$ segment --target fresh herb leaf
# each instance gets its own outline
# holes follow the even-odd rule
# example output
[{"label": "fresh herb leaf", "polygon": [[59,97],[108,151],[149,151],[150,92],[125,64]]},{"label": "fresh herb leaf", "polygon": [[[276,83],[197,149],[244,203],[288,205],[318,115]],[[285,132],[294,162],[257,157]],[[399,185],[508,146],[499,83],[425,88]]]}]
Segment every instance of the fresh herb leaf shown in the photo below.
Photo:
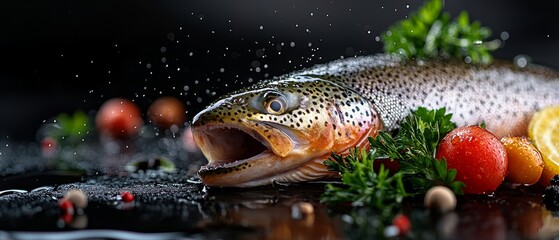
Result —
[{"label": "fresh herb leaf", "polygon": [[321,202],[334,203],[351,202],[353,206],[369,206],[381,212],[382,216],[392,216],[398,209],[403,199],[408,195],[405,190],[401,172],[391,173],[382,164],[377,172],[373,171],[373,163],[378,156],[376,151],[368,152],[362,149],[355,148],[346,156],[333,154],[331,159],[327,160],[325,163],[330,170],[341,172],[343,186],[338,186],[331,184],[326,185],[326,190],[321,198]]},{"label": "fresh herb leaf", "polygon": [[430,188],[437,185],[443,185],[448,187],[453,190],[456,194],[462,194],[463,183],[455,181],[456,169],[447,169],[447,164],[445,159],[437,160],[435,157],[437,147],[444,136],[453,129],[456,128],[456,124],[451,121],[452,114],[446,114],[446,108],[431,110],[421,107],[414,111],[401,122],[399,131],[394,137],[386,132],[380,132],[376,138],[370,138],[371,148],[377,151],[382,155],[399,162],[400,166],[400,171],[403,175],[404,182],[409,183],[412,188],[407,190],[411,193],[423,194]]},{"label": "fresh herb leaf", "polygon": [[[355,206],[369,206],[380,211],[384,215],[394,214],[405,197],[424,193],[433,186],[442,185],[449,187],[457,194],[462,194],[463,183],[455,180],[456,174],[456,169],[448,169],[445,159],[436,160],[435,155],[438,144],[447,133],[456,128],[456,124],[451,121],[452,114],[446,114],[446,108],[431,110],[421,107],[414,111],[401,122],[399,132],[393,136],[388,132],[380,131],[376,138],[369,138],[371,151],[355,148],[346,156],[334,154],[324,163],[330,170],[340,172],[342,179],[342,187],[331,184],[326,185],[326,190],[321,198],[322,202],[333,203],[350,202]],[[400,170],[392,174],[381,164],[376,172],[373,167],[374,160],[380,158],[389,159],[399,162]]]},{"label": "fresh herb leaf", "polygon": [[437,57],[462,59],[468,63],[483,64],[489,64],[493,59],[490,52],[499,48],[501,44],[499,40],[485,41],[491,34],[491,29],[484,27],[477,21],[471,23],[467,12],[463,11],[453,21],[448,12],[442,12],[443,4],[443,0],[429,0],[415,12],[411,13],[408,18],[400,21],[390,27],[387,31],[382,34],[382,38],[384,45],[384,51],[388,53],[401,55],[405,58],[433,58]]},{"label": "fresh herb leaf", "polygon": [[56,116],[54,123],[45,126],[44,135],[55,138],[58,142],[66,142],[70,143],[70,145],[79,143],[87,136],[91,129],[91,121],[88,115],[81,111],[76,111],[71,115],[64,113],[62,113]]}]

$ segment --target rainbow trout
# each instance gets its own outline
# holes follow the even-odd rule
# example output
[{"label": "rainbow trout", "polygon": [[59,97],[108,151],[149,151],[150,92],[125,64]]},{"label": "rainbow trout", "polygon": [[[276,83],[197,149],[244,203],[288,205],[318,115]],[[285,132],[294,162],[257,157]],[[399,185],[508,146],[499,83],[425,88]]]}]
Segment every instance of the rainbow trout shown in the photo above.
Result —
[{"label": "rainbow trout", "polygon": [[298,182],[332,177],[338,174],[328,170],[323,163],[332,153],[345,154],[355,147],[367,147],[369,135],[375,137],[378,131],[391,131],[397,129],[401,120],[413,110],[421,106],[433,109],[444,107],[453,115],[452,120],[460,126],[485,123],[488,130],[499,136],[525,134],[528,122],[534,112],[548,105],[559,104],[559,73],[541,66],[531,65],[522,68],[508,62],[496,62],[487,66],[480,66],[451,61],[404,61],[398,57],[387,55],[375,55],[339,60],[276,77],[224,96],[196,115],[192,125],[194,139],[209,162],[198,171],[199,178],[208,186],[232,187],[249,187],[277,183]]}]

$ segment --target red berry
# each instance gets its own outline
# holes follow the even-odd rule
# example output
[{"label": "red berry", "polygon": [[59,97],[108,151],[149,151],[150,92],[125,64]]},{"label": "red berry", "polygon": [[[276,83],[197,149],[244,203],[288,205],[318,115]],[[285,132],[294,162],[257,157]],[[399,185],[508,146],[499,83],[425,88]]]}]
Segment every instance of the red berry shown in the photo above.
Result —
[{"label": "red berry", "polygon": [[402,214],[399,214],[395,216],[392,221],[392,224],[398,228],[400,232],[400,235],[406,235],[411,229],[411,223],[408,217]]},{"label": "red berry", "polygon": [[55,139],[52,137],[46,136],[41,142],[41,151],[43,156],[46,157],[52,157],[56,151],[58,145],[56,139]]},{"label": "red berry", "polygon": [[134,196],[131,192],[125,191],[126,192],[122,192],[121,197],[124,202],[132,202],[134,200]]},{"label": "red berry", "polygon": [[74,207],[73,203],[69,200],[63,200],[59,202],[59,207],[61,211],[62,215],[73,215],[74,213]]}]

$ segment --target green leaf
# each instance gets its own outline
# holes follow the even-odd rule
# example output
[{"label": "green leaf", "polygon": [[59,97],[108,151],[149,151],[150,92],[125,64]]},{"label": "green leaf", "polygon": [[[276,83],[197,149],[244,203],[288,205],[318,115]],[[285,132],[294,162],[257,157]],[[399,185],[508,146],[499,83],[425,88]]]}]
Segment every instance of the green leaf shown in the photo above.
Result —
[{"label": "green leaf", "polygon": [[402,177],[402,173],[399,172],[392,174],[382,164],[376,173],[373,168],[373,163],[379,155],[376,151],[369,152],[355,148],[346,156],[333,154],[331,159],[328,160],[329,169],[343,169],[341,173],[343,186],[339,187],[332,184],[327,184],[325,192],[321,197],[321,202],[332,204],[344,202],[350,202],[354,205],[361,206],[367,206],[380,211],[397,211],[404,198],[408,195],[405,190]]},{"label": "green leaf", "polygon": [[409,59],[416,58],[435,58],[439,57],[448,58],[454,58],[477,64],[487,64],[491,62],[493,58],[490,52],[500,48],[500,41],[496,40],[485,42],[485,39],[491,36],[490,28],[482,27],[478,21],[470,22],[467,11],[462,11],[452,22],[450,14],[446,12],[442,12],[443,4],[443,0],[428,0],[416,11],[411,13],[408,18],[400,21],[391,26],[381,35],[384,46],[384,52],[392,54],[397,54]]},{"label": "green leaf", "polygon": [[77,111],[70,115],[63,113],[60,114],[55,117],[55,121],[52,125],[53,127],[49,128],[45,133],[46,136],[52,137],[60,141],[64,140],[69,142],[71,144],[77,143],[83,139],[90,132],[91,128],[91,121],[88,115],[81,111]]}]

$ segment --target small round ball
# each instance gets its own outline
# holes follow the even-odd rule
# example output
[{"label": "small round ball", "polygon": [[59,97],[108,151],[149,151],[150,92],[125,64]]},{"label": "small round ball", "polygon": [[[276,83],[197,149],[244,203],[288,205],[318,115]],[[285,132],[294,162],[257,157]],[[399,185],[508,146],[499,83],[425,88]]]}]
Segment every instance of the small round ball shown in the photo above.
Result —
[{"label": "small round ball", "polygon": [[126,191],[122,192],[121,195],[122,201],[128,203],[133,201],[135,197],[134,197],[133,193]]},{"label": "small round ball", "polygon": [[297,205],[301,212],[304,216],[313,215],[314,213],[314,208],[312,204],[307,202],[298,202]]},{"label": "small round ball", "polygon": [[63,200],[67,200],[73,203],[74,207],[83,209],[87,207],[88,203],[88,201],[87,197],[83,191],[76,189],[75,189],[67,192],[63,198]]},{"label": "small round ball", "polygon": [[449,188],[442,186],[435,186],[428,190],[424,198],[424,203],[425,207],[435,210],[442,213],[452,211],[456,208],[457,202],[456,196],[454,194]]},{"label": "small round ball", "polygon": [[542,174],[544,167],[544,162],[541,154],[534,145],[532,145],[526,137],[503,137],[501,140],[507,152],[508,158],[508,164],[506,178],[509,182],[514,183],[528,185],[532,185],[538,182]]},{"label": "small round ball", "polygon": [[130,100],[122,98],[113,98],[103,103],[97,113],[95,121],[96,121],[96,126],[99,133],[108,136],[119,139],[127,139],[136,136],[140,131],[144,124],[141,114],[140,108],[135,103]]},{"label": "small round ball", "polygon": [[178,99],[174,97],[170,96],[163,96],[154,101],[150,106],[148,110],[148,117],[151,122],[156,126],[162,129],[169,129],[174,125],[181,128],[184,124],[186,119],[186,109],[183,103]]}]

